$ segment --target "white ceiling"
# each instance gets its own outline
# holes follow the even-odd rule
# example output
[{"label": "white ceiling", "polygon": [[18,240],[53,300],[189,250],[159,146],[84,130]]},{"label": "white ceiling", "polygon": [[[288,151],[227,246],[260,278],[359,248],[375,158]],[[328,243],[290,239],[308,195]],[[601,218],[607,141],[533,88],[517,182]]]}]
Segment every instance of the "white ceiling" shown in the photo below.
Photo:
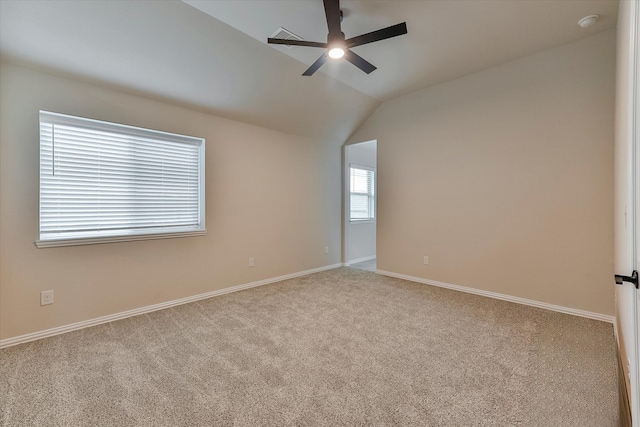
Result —
[{"label": "white ceiling", "polygon": [[378,105],[377,101],[323,74],[309,80],[296,75],[299,62],[282,54],[180,1],[149,1],[71,0],[29,1],[0,0],[0,54],[3,61],[42,68],[48,71],[183,105],[213,114],[326,142],[341,144]]},{"label": "white ceiling", "polygon": [[[459,0],[403,1],[345,0],[341,4],[345,14],[343,30],[348,38],[406,20],[410,34],[358,47],[353,50],[379,68],[368,76],[345,61],[326,64],[312,77],[301,77],[302,72],[323,53],[319,49],[268,45],[265,40],[281,25],[308,40],[325,41],[327,29],[321,0],[267,0],[161,1],[0,0],[0,58],[6,62],[22,64],[187,106],[218,115],[323,141],[342,143],[382,101],[615,27],[618,4],[616,0]],[[601,19],[592,27],[583,30],[577,24],[578,19],[589,14],[601,14]]]},{"label": "white ceiling", "polygon": [[[382,101],[465,75],[539,51],[571,42],[584,37],[616,26],[618,1],[560,0],[461,0],[400,1],[342,0],[340,4],[345,16],[342,25],[342,30],[348,38],[406,21],[409,34],[354,48],[354,51],[379,68],[368,76],[344,60],[321,67],[321,71],[363,93]],[[322,0],[270,0],[266,1],[244,0],[225,1],[183,0],[187,3],[264,43],[269,36],[281,26],[306,40],[326,42],[327,29]],[[269,46],[302,62],[298,70],[298,76],[323,53],[320,48]],[[583,29],[576,24],[579,19],[590,14],[600,14],[600,19],[591,28]]]}]

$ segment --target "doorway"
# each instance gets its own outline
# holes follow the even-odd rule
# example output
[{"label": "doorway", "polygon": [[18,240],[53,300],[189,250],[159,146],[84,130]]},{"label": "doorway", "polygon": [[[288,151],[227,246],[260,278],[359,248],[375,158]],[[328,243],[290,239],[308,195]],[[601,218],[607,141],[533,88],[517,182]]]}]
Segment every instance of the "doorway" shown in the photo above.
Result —
[{"label": "doorway", "polygon": [[377,267],[376,246],[377,220],[377,141],[373,140],[345,146],[344,155],[345,172],[344,177],[345,210],[344,237],[344,258],[346,266],[375,272]]}]

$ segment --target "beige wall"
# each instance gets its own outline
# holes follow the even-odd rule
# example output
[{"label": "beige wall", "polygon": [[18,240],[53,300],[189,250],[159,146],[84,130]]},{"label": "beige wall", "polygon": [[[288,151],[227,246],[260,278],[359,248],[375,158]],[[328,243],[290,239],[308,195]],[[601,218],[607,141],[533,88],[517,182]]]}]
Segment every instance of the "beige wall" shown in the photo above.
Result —
[{"label": "beige wall", "polygon": [[[383,103],[348,142],[378,139],[378,191],[377,257],[378,269],[609,315],[614,312],[612,272],[613,234],[613,152],[615,32],[610,30],[574,43],[523,58]],[[430,256],[430,265],[423,265],[422,256]]]},{"label": "beige wall", "polygon": [[[49,75],[24,68],[3,64],[0,73],[0,340],[98,317],[232,286],[329,265],[340,262],[340,155],[340,144],[327,144],[218,117]],[[42,249],[36,249],[34,242],[38,236],[38,113],[40,109],[206,138],[206,222],[209,235],[201,237]],[[48,289],[55,290],[55,304],[43,307],[39,306],[39,292]],[[255,267],[248,269],[248,257],[255,257]],[[324,254],[324,246],[329,246],[329,255]]]}]

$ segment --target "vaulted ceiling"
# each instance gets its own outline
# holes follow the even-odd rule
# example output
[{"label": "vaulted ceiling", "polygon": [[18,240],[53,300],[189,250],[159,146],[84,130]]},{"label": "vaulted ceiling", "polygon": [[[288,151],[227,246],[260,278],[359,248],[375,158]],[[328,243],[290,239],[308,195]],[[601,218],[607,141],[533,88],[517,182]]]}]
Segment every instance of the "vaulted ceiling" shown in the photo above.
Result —
[{"label": "vaulted ceiling", "polygon": [[[615,27],[618,4],[616,0],[467,0],[397,1],[345,0],[341,2],[345,17],[342,28],[348,38],[406,20],[409,34],[360,47],[353,50],[379,68],[368,76],[345,61],[328,63],[311,77],[301,77],[302,72],[323,53],[317,49],[267,45],[266,40],[278,27],[284,27],[307,40],[325,41],[327,30],[321,0],[246,0],[124,1],[31,1],[1,0],[0,5],[0,58],[7,62],[27,65],[179,104],[218,115],[327,142],[342,143],[380,103],[386,100]],[[601,15],[596,24],[586,29],[577,26],[578,19],[591,14]]]},{"label": "vaulted ceiling", "polygon": [[[571,42],[603,30],[615,27],[617,16],[617,1],[559,0],[482,0],[398,1],[342,0],[340,4],[344,14],[342,29],[347,38],[406,21],[409,33],[404,36],[354,48],[357,53],[376,65],[378,69],[368,76],[344,61],[330,63],[321,70],[332,77],[367,95],[382,101],[465,75],[539,51]],[[281,26],[306,40],[326,42],[327,28],[322,0],[270,0],[266,1],[244,0],[224,1],[182,0],[193,6],[262,42]],[[271,46],[279,51],[302,62],[298,69],[298,76],[322,54],[321,50],[312,48]],[[579,18],[598,13],[600,18],[595,25],[585,29],[577,25]]]}]

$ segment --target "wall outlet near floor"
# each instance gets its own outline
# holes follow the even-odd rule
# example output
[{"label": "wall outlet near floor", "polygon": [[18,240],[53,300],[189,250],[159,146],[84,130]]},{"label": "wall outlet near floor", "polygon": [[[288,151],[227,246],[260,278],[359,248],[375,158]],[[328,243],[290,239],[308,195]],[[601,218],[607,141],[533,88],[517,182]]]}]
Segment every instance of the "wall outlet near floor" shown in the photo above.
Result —
[{"label": "wall outlet near floor", "polygon": [[423,264],[425,265],[429,265],[429,258],[428,256],[424,256],[423,259]]},{"label": "wall outlet near floor", "polygon": [[46,305],[53,304],[54,300],[54,291],[52,290],[48,290],[46,291],[42,291],[41,293],[40,304],[41,306]]},{"label": "wall outlet near floor", "polygon": [[329,252],[329,247],[327,246],[325,246],[324,251],[325,254],[328,254]]},{"label": "wall outlet near floor", "polygon": [[250,267],[254,267],[255,263],[254,265],[254,258],[252,257],[250,258],[249,258],[248,262],[248,266]]}]

